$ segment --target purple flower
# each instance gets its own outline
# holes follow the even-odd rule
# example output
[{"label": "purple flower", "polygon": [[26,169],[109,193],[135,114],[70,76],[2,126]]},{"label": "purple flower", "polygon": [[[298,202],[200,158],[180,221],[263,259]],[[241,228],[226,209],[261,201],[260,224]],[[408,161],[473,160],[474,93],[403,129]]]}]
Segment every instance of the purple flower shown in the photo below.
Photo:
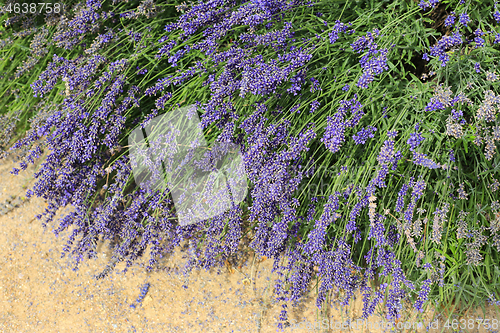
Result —
[{"label": "purple flower", "polygon": [[334,26],[329,34],[329,40],[330,44],[332,44],[336,42],[339,38],[340,37],[339,35],[340,33],[344,33],[347,31],[348,27],[349,26],[337,20]]},{"label": "purple flower", "polygon": [[392,140],[385,140],[377,159],[380,164],[389,164],[393,161],[394,151],[394,141]]},{"label": "purple flower", "polygon": [[441,65],[444,67],[450,58],[446,51],[446,50],[458,45],[462,44],[462,37],[458,30],[450,36],[443,36],[438,42],[438,43],[430,48],[430,55],[436,57],[440,59],[442,63]]},{"label": "purple flower", "polygon": [[420,197],[422,197],[424,191],[426,187],[426,185],[424,181],[423,180],[419,180],[416,182],[411,181],[412,187],[412,192],[410,202],[405,212],[404,213],[404,219],[407,223],[411,223],[412,221],[413,214],[416,204],[416,203]]},{"label": "purple flower", "polygon": [[451,110],[453,120],[458,121],[463,115],[463,111],[459,110],[458,111],[454,109]]},{"label": "purple flower", "polygon": [[349,220],[346,226],[346,231],[350,233],[353,233],[356,229],[356,217],[359,216],[362,208],[368,205],[368,196],[364,196],[360,201],[356,203],[351,212],[349,218]]},{"label": "purple flower", "polygon": [[312,83],[310,90],[311,94],[312,93],[316,91],[320,91],[323,89],[321,89],[319,81],[313,77],[311,77],[310,80]]},{"label": "purple flower", "polygon": [[388,49],[378,49],[378,46],[375,42],[375,38],[379,37],[379,30],[374,28],[373,32],[369,32],[364,36],[359,37],[355,42],[351,44],[352,49],[357,53],[361,53],[366,50],[369,51],[361,57],[360,62],[363,72],[357,83],[357,86],[364,89],[368,87],[369,83],[373,81],[376,75],[380,75],[383,71],[388,69],[387,58]]},{"label": "purple flower", "polygon": [[319,107],[321,103],[316,100],[314,100],[311,104],[311,108],[310,113],[312,113],[316,111]]},{"label": "purple flower", "polygon": [[470,22],[470,19],[467,13],[466,12],[459,14],[459,22],[465,26],[467,26],[467,23]]},{"label": "purple flower", "polygon": [[143,75],[147,73],[149,71],[145,68],[141,69],[140,68],[138,65],[136,68],[137,70],[136,74],[139,75]]},{"label": "purple flower", "polygon": [[370,126],[365,127],[367,128],[362,128],[357,134],[353,136],[353,140],[354,140],[356,145],[363,144],[365,144],[366,140],[368,140],[368,138],[373,138],[374,136],[374,132],[377,130],[376,127]]},{"label": "purple flower", "polygon": [[396,203],[395,211],[399,213],[400,213],[403,211],[404,207],[404,198],[409,188],[409,185],[404,183],[398,194],[398,197]]},{"label": "purple flower", "polygon": [[373,73],[369,72],[363,72],[357,83],[357,85],[359,88],[366,89],[370,83],[374,80],[374,76]]},{"label": "purple flower", "polygon": [[398,133],[397,131],[389,131],[388,130],[387,135],[390,139],[395,139]]},{"label": "purple flower", "polygon": [[427,105],[425,108],[426,113],[427,112],[430,112],[444,109],[445,107],[443,103],[437,99],[435,98],[431,98],[431,100]]},{"label": "purple flower", "polygon": [[308,235],[308,241],[305,246],[305,252],[310,255],[317,254],[313,257],[313,261],[318,262],[320,261],[318,255],[321,251],[325,241],[327,227],[341,217],[338,213],[334,212],[339,208],[339,198],[340,193],[338,193],[334,196],[330,196],[327,204],[325,204],[324,210],[319,220],[316,221],[314,228]]},{"label": "purple flower", "polygon": [[451,149],[449,151],[449,157],[450,161],[454,162],[456,161],[454,153],[454,151],[455,150]]},{"label": "purple flower", "polygon": [[493,294],[490,294],[488,298],[488,303],[489,301],[490,305],[495,306],[493,305],[500,306],[500,300],[496,300],[498,299],[494,296],[496,295],[492,293]]},{"label": "purple flower", "polygon": [[480,73],[480,67],[481,69],[480,64],[481,63],[477,62],[474,64],[474,68],[476,72],[476,73]]},{"label": "purple flower", "polygon": [[351,250],[347,243],[341,239],[338,244],[335,250],[331,250],[325,253],[322,257],[319,266],[319,275],[322,277],[317,300],[317,306],[321,307],[329,290],[336,288],[341,288],[345,293],[343,298],[340,303],[345,306],[354,295],[354,287],[358,278],[352,274],[351,269],[356,269],[357,267],[353,262],[351,258]]},{"label": "purple flower", "polygon": [[[327,117],[327,125],[325,133],[321,140],[331,152],[337,152],[345,140],[345,132],[346,128],[356,126],[363,115],[362,106],[357,99],[357,94],[350,100],[341,100],[338,112],[331,117]],[[344,118],[347,114],[348,109],[350,109],[353,116],[352,120],[344,121]]]},{"label": "purple flower", "polygon": [[401,151],[399,149],[395,154],[392,162],[393,164],[392,171],[394,171],[396,170],[398,166],[398,162],[402,159],[403,156]]},{"label": "purple flower", "polygon": [[493,42],[495,44],[499,44],[500,42],[500,33],[497,33],[495,36],[495,38]]},{"label": "purple flower", "polygon": [[329,150],[333,153],[339,151],[342,144],[345,140],[344,134],[346,127],[344,122],[344,118],[340,112],[337,112],[333,117],[327,117],[327,122],[328,122],[324,136],[321,140]]},{"label": "purple flower", "polygon": [[500,23],[500,13],[497,9],[493,14],[493,16],[496,22],[499,23]]},{"label": "purple flower", "polygon": [[450,16],[449,14],[445,20],[444,24],[446,27],[450,27],[454,25],[455,21],[455,14],[453,11]]},{"label": "purple flower", "polygon": [[420,133],[416,132],[410,134],[410,138],[407,140],[407,144],[410,145],[410,151],[414,151],[420,144],[420,143],[424,141],[425,139]]},{"label": "purple flower", "polygon": [[440,168],[440,165],[431,160],[432,159],[427,158],[427,155],[422,153],[415,152],[413,153],[414,157],[413,162],[415,165],[420,165],[426,167],[430,169],[435,169]]},{"label": "purple flower", "polygon": [[387,245],[387,240],[385,234],[385,228],[383,222],[386,218],[386,217],[379,214],[376,214],[375,222],[371,224],[370,225],[370,231],[368,235],[368,239],[375,239],[377,242],[377,246],[382,246]]},{"label": "purple flower", "polygon": [[419,4],[418,5],[421,9],[425,11],[426,10],[432,6],[424,0],[420,0]]},{"label": "purple flower", "polygon": [[423,307],[424,303],[428,300],[428,296],[430,292],[430,287],[432,283],[432,279],[425,279],[423,283],[420,291],[418,295],[418,299],[415,303],[414,306],[417,311],[422,312],[424,311]]}]

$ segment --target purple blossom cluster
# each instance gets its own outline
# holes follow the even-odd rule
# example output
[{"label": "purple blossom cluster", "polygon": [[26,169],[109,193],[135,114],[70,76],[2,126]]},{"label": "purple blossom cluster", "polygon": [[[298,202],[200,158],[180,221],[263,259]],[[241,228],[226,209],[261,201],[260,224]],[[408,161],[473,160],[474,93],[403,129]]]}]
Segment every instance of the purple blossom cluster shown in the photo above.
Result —
[{"label": "purple blossom cluster", "polygon": [[429,10],[427,9],[432,8],[435,6],[439,3],[439,0],[429,0],[429,2],[428,2],[425,0],[420,0],[420,3],[419,1],[418,5],[423,11]]},{"label": "purple blossom cluster", "polygon": [[411,179],[410,183],[412,188],[412,192],[411,196],[410,201],[406,210],[404,213],[404,219],[407,223],[411,223],[416,205],[416,202],[423,196],[425,188],[426,188],[426,183],[421,179],[414,181],[414,179]]},{"label": "purple blossom cluster", "polygon": [[468,26],[467,25],[470,21],[469,14],[468,16],[467,12],[464,12],[459,15],[459,23],[463,24],[464,26]]},{"label": "purple blossom cluster", "polygon": [[[144,299],[146,295],[149,290],[150,286],[150,283],[145,283],[141,288],[141,293],[138,298],[137,297],[136,303],[141,303]],[[131,304],[130,307],[132,308],[134,308],[138,305],[134,304]]]},{"label": "purple blossom cluster", "polygon": [[[35,96],[44,97],[50,94],[60,79],[66,87],[65,98],[60,110],[52,114],[14,147],[21,149],[48,135],[47,145],[53,149],[43,168],[37,173],[38,183],[29,194],[43,196],[50,202],[45,214],[45,224],[50,222],[58,208],[72,203],[76,210],[62,220],[56,234],[73,224],[79,225],[69,240],[64,252],[72,250],[79,263],[85,253],[93,254],[95,239],[117,237],[123,241],[115,247],[114,261],[126,260],[128,265],[141,254],[148,245],[153,246],[149,268],[153,267],[159,254],[167,252],[200,230],[201,225],[178,228],[171,221],[175,214],[171,200],[160,193],[148,193],[141,191],[124,194],[122,190],[129,181],[131,174],[129,162],[125,156],[116,158],[122,147],[120,143],[127,121],[127,111],[132,107],[140,107],[139,95],[153,96],[171,85],[180,85],[206,66],[201,62],[178,76],[167,76],[145,90],[129,84],[124,72],[131,66],[129,59],[119,59],[111,62],[98,52],[106,45],[114,43],[115,33],[109,28],[107,34],[100,34],[82,56],[71,58],[54,55],[53,60],[32,85]],[[202,5],[196,6],[182,16],[172,29],[183,29],[186,37],[197,30],[187,28],[192,24],[202,27],[209,22],[220,30],[207,30],[206,39],[192,47],[179,50],[168,61],[174,66],[194,48],[205,51],[214,63],[227,62],[227,72],[217,78],[210,77],[211,100],[203,105],[205,126],[227,117],[218,108],[221,100],[237,90],[264,95],[272,93],[292,75],[295,92],[306,82],[305,72],[300,70],[311,58],[310,51],[291,47],[274,59],[268,62],[259,57],[253,57],[247,47],[268,46],[284,50],[293,33],[291,24],[286,22],[283,30],[263,35],[255,35],[246,43],[244,34],[241,39],[246,46],[219,53],[207,46],[231,30],[226,24],[236,25],[249,23],[249,15],[255,16],[251,25],[256,27],[277,12],[289,10],[300,3],[290,4],[283,2],[249,4],[235,12],[234,21],[223,14],[225,9]],[[314,128],[309,128],[296,137],[290,135],[286,123],[262,127],[263,114],[257,110],[255,119],[249,118],[238,127],[248,133],[249,137],[244,154],[246,167],[255,184],[253,204],[250,209],[252,219],[261,220],[260,235],[267,235],[261,246],[255,241],[255,247],[270,256],[280,252],[289,237],[288,226],[297,222],[292,195],[303,175],[279,171],[298,161],[302,152],[307,150],[307,143],[315,137]],[[243,212],[240,207],[235,207],[213,221],[207,235],[207,249],[201,265],[208,268],[220,262],[220,251],[228,255],[236,250],[241,237],[241,220]],[[78,8],[75,18],[61,23],[54,38],[62,47],[73,48],[78,36],[93,32],[99,19],[99,4],[88,2],[87,7]],[[219,124],[224,130],[218,138],[223,142],[231,140],[236,127],[234,122],[228,120]],[[172,93],[166,92],[156,100],[156,109],[144,119],[143,125],[167,105]],[[93,209],[87,195],[97,190],[102,186],[100,204]],[[166,37],[159,42],[168,46],[160,48],[160,56],[172,50],[178,43]],[[194,18],[194,13],[211,11],[214,15],[211,21],[201,22]],[[100,97],[100,101],[91,110],[79,96],[83,93],[86,98]],[[267,224],[281,214],[286,217],[271,229],[267,229]],[[28,161],[41,155],[39,149],[34,149],[25,157]],[[273,151],[283,144],[290,148],[277,155]],[[318,81],[311,77],[312,89],[321,90]],[[130,31],[131,42],[136,42],[141,36]],[[83,241],[74,244],[77,234],[86,234]],[[221,243],[219,235],[228,229],[226,241]],[[136,67],[138,75],[145,75],[148,71],[144,68]],[[151,210],[164,212],[160,217],[152,216]],[[320,106],[316,100],[311,106],[313,111]],[[227,115],[236,116],[227,104]],[[238,82],[233,81],[237,75],[243,78]],[[148,221],[144,228],[139,221]],[[160,237],[169,241],[161,242]]]},{"label": "purple blossom cluster", "polygon": [[475,38],[474,39],[475,44],[475,48],[484,47],[485,45],[485,41],[482,37],[485,33],[480,29],[479,28],[474,31]]},{"label": "purple blossom cluster", "polygon": [[425,138],[419,133],[417,132],[415,132],[410,134],[410,138],[407,141],[407,143],[410,147],[410,151],[412,151],[412,152],[423,142]]},{"label": "purple blossom cluster", "polygon": [[[439,58],[443,67],[445,67],[450,58],[449,54],[447,52],[450,48],[457,47],[463,43],[462,36],[457,29],[452,35],[448,36],[444,36],[438,41],[436,45],[430,47],[430,53],[431,56]],[[425,60],[430,60],[426,52],[423,58]]]},{"label": "purple blossom cluster", "polygon": [[365,144],[368,139],[370,138],[374,138],[374,133],[377,129],[373,126],[367,126],[366,128],[362,128],[357,134],[353,136],[353,139],[356,144],[357,145],[361,144]]},{"label": "purple blossom cluster", "polygon": [[369,32],[364,36],[358,38],[351,46],[356,53],[361,53],[366,52],[359,61],[363,70],[362,74],[357,83],[357,86],[361,88],[367,88],[369,84],[373,81],[376,75],[380,75],[384,70],[388,70],[387,60],[388,48],[378,49],[377,43],[376,45],[375,40],[380,34],[379,29],[374,29],[373,32]]},{"label": "purple blossom cluster", "polygon": [[409,188],[409,185],[407,184],[403,184],[398,194],[395,210],[396,212],[400,213],[403,211],[404,207],[404,198],[406,195]]},{"label": "purple blossom cluster", "polygon": [[312,113],[316,111],[318,109],[321,104],[319,101],[315,100],[311,103],[311,108],[310,113]]},{"label": "purple blossom cluster", "polygon": [[[291,19],[295,12],[313,4],[300,0],[253,0],[241,3],[216,0],[176,6],[179,14],[163,28],[162,35],[150,46],[144,44],[152,28],[120,30],[103,25],[119,17],[120,21],[150,19],[162,11],[160,4],[145,0],[134,10],[130,8],[118,14],[102,11],[101,1],[91,0],[75,6],[73,16],[62,16],[52,37],[55,46],[74,52],[53,54],[31,87],[36,98],[51,98],[59,88],[59,103],[31,120],[32,128],[13,148],[25,151],[19,168],[24,169],[42,155],[42,139],[49,155],[36,174],[37,183],[27,196],[39,195],[49,202],[42,216],[45,225],[53,221],[59,208],[72,204],[76,210],[60,219],[55,234],[75,226],[62,253],[72,255],[78,263],[97,254],[96,242],[109,239],[114,252],[109,265],[96,277],[103,278],[122,260],[129,266],[151,248],[148,269],[154,269],[160,257],[185,243],[189,256],[183,271],[187,274],[194,268],[215,268],[237,253],[246,232],[251,235],[250,247],[259,255],[272,258],[278,278],[274,286],[278,300],[298,303],[316,274],[319,278],[317,305],[323,307],[330,292],[342,292],[341,305],[346,307],[358,289],[363,295],[363,318],[368,318],[380,303],[385,302],[387,319],[398,319],[410,294],[418,296],[414,308],[422,312],[434,282],[444,283],[445,261],[440,257],[430,278],[423,281],[418,290],[405,274],[407,265],[399,259],[401,241],[406,241],[419,269],[429,254],[427,247],[440,246],[450,204],[446,202],[435,210],[431,236],[426,211],[427,187],[436,176],[456,177],[451,168],[441,164],[447,157],[452,163],[463,159],[452,139],[470,140],[469,128],[476,129],[473,143],[485,145],[485,158],[492,161],[500,135],[500,126],[475,126],[469,109],[459,107],[459,103],[473,104],[462,92],[454,96],[449,86],[437,85],[423,115],[408,136],[397,138],[405,119],[391,120],[399,107],[389,95],[380,103],[368,88],[375,78],[389,69],[389,49],[380,47],[384,36],[376,28],[354,40],[352,24],[335,21],[331,27],[309,36]],[[226,144],[232,143],[241,150],[245,174],[251,187],[242,205],[230,204],[224,212],[193,224],[179,225],[180,209],[174,205],[170,183],[162,184],[162,167],[180,169],[193,158],[196,172],[215,172]],[[215,144],[198,155],[198,142],[193,141],[187,154],[173,164],[162,145],[173,145],[173,138],[165,134],[162,142],[148,141],[150,151],[140,150],[143,164],[151,171],[148,187],[131,170],[138,162],[127,157],[126,135],[134,128],[148,130],[157,117],[179,106],[187,100],[197,106],[189,114],[201,114],[201,129]],[[337,66],[320,62],[331,55],[318,54],[327,43],[343,45],[331,52],[345,51],[349,45],[357,58],[345,78],[326,76]],[[469,231],[464,214],[459,215],[457,238],[469,238],[468,262],[478,264],[482,259],[480,250],[485,241],[482,231]],[[423,58],[438,57],[443,68],[452,56],[449,51],[464,43],[458,28],[453,33],[442,37]],[[20,78],[48,52],[48,32],[42,29],[30,45],[34,54],[18,69]],[[494,123],[500,98],[488,89],[474,120]],[[476,194],[465,181],[446,195],[446,200],[465,201]],[[445,20],[445,27],[471,24],[468,14],[452,12]],[[6,137],[0,137],[2,147],[8,143],[14,127],[5,116],[0,121],[6,126]],[[435,116],[444,118],[432,126],[431,135],[424,134],[422,123]],[[474,30],[475,47],[484,47],[486,31]],[[489,220],[497,245],[500,249],[500,226]],[[424,11],[438,5],[438,0],[422,1],[418,4]],[[440,145],[440,152],[434,151],[435,136],[447,135]],[[370,287],[370,280],[376,277],[385,280],[378,289]],[[216,207],[217,193],[202,203]],[[209,191],[217,186],[212,177],[204,185]],[[141,303],[150,285],[144,286],[136,303]],[[359,76],[357,82],[348,81],[352,68]],[[279,318],[286,322],[287,309],[285,304]],[[361,246],[366,264],[357,262]],[[317,12],[314,17],[321,21],[329,17]],[[500,187],[496,179],[490,186],[494,192]],[[189,177],[191,189],[201,185]],[[492,82],[497,79],[488,71],[486,79]],[[382,139],[373,141],[378,130]],[[422,269],[433,269],[428,262]]]},{"label": "purple blossom cluster", "polygon": [[449,28],[452,27],[455,23],[456,16],[455,12],[451,12],[447,17],[445,20],[444,25]]},{"label": "purple blossom cluster", "polygon": [[432,232],[431,241],[441,245],[441,241],[443,229],[443,225],[446,221],[446,216],[449,210],[449,203],[446,203],[442,209],[437,209],[434,213],[433,228]]},{"label": "purple blossom cluster", "polygon": [[[347,128],[351,128],[357,125],[364,114],[361,107],[363,107],[357,99],[357,95],[355,95],[353,99],[340,101],[340,105],[338,108],[336,113],[332,116],[327,117],[327,126],[323,138],[320,139],[330,151],[334,153],[339,151],[345,139],[345,132]],[[350,109],[352,115],[352,119],[346,120],[347,115],[347,111]]]},{"label": "purple blossom cluster", "polygon": [[421,290],[419,293],[418,298],[414,306],[418,311],[422,312],[424,311],[423,306],[423,305],[428,298],[430,292],[430,288],[432,283],[432,279],[426,279],[423,283]]},{"label": "purple blossom cluster", "polygon": [[475,68],[476,73],[480,73],[481,71],[480,63],[478,62],[477,61],[474,65],[474,70]]},{"label": "purple blossom cluster", "polygon": [[496,9],[494,13],[493,11],[493,16],[496,22],[499,23],[500,23],[500,12],[497,10]]},{"label": "purple blossom cluster", "polygon": [[329,32],[329,40],[330,44],[334,44],[340,37],[339,34],[344,33],[345,33],[350,25],[353,23],[345,24],[341,22],[342,21],[336,20],[331,32]]},{"label": "purple blossom cluster", "polygon": [[427,157],[427,154],[419,153],[420,152],[415,152],[413,153],[414,157],[413,162],[416,165],[420,165],[426,167],[430,169],[436,169],[441,167],[440,165]]}]

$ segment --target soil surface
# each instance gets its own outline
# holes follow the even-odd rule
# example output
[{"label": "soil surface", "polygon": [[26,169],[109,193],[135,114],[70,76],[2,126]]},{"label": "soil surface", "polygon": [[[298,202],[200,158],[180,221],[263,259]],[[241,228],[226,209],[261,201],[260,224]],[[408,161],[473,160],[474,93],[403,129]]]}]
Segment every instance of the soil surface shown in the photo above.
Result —
[{"label": "soil surface", "polygon": [[[61,258],[62,249],[71,230],[61,233],[57,239],[52,232],[57,222],[43,230],[40,220],[35,218],[47,204],[40,198],[24,199],[25,190],[33,185],[33,165],[15,177],[8,172],[17,164],[11,161],[0,161],[0,332],[119,332],[276,332],[281,306],[273,302],[272,292],[275,276],[271,273],[272,261],[264,258],[255,258],[250,253],[240,267],[229,265],[218,270],[192,272],[188,279],[180,272],[185,260],[185,254],[180,250],[160,263],[162,268],[148,273],[144,268],[147,257],[129,269],[125,275],[120,271],[126,266],[118,264],[117,269],[99,281],[94,276],[104,270],[110,255],[104,248],[97,259],[85,261],[77,271],[73,271],[73,261],[68,257]],[[284,332],[387,332],[392,330],[379,328],[384,318],[380,313],[365,321],[365,325],[340,327],[347,320],[356,321],[362,315],[362,302],[359,294],[350,307],[341,311],[336,305],[322,313],[315,305],[316,290],[313,286],[298,308],[289,309],[291,325]],[[423,324],[421,331],[432,322],[430,312],[424,321],[406,318],[407,324]],[[141,303],[135,303],[145,282],[150,284],[149,290]],[[444,322],[439,322],[439,328],[438,332],[443,328]],[[322,322],[322,329],[313,328]],[[472,318],[483,317],[480,312]],[[325,318],[329,318],[329,325],[325,325]]]}]

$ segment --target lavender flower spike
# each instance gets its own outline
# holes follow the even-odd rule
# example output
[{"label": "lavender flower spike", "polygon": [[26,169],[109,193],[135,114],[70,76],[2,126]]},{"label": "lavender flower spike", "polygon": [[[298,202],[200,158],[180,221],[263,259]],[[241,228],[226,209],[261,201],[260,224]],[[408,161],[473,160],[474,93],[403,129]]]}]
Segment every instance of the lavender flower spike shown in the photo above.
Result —
[{"label": "lavender flower spike", "polygon": [[200,122],[196,112],[196,107],[192,105],[165,114],[150,120],[145,129],[138,127],[129,135],[130,157],[135,181],[142,188],[151,193],[158,190],[171,193],[176,209],[180,225],[186,225],[199,222],[221,214],[231,209],[245,198],[247,190],[247,183],[242,156],[237,145],[231,142],[224,142],[208,147],[201,131]]}]

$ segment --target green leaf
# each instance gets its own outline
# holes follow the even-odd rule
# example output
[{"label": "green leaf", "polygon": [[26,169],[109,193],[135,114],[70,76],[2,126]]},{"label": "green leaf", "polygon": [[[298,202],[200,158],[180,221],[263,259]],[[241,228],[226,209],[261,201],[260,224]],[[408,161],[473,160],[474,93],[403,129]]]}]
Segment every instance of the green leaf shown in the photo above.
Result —
[{"label": "green leaf", "polygon": [[491,280],[491,275],[490,266],[491,258],[489,254],[486,254],[485,259],[485,265],[488,278],[488,280]]}]

